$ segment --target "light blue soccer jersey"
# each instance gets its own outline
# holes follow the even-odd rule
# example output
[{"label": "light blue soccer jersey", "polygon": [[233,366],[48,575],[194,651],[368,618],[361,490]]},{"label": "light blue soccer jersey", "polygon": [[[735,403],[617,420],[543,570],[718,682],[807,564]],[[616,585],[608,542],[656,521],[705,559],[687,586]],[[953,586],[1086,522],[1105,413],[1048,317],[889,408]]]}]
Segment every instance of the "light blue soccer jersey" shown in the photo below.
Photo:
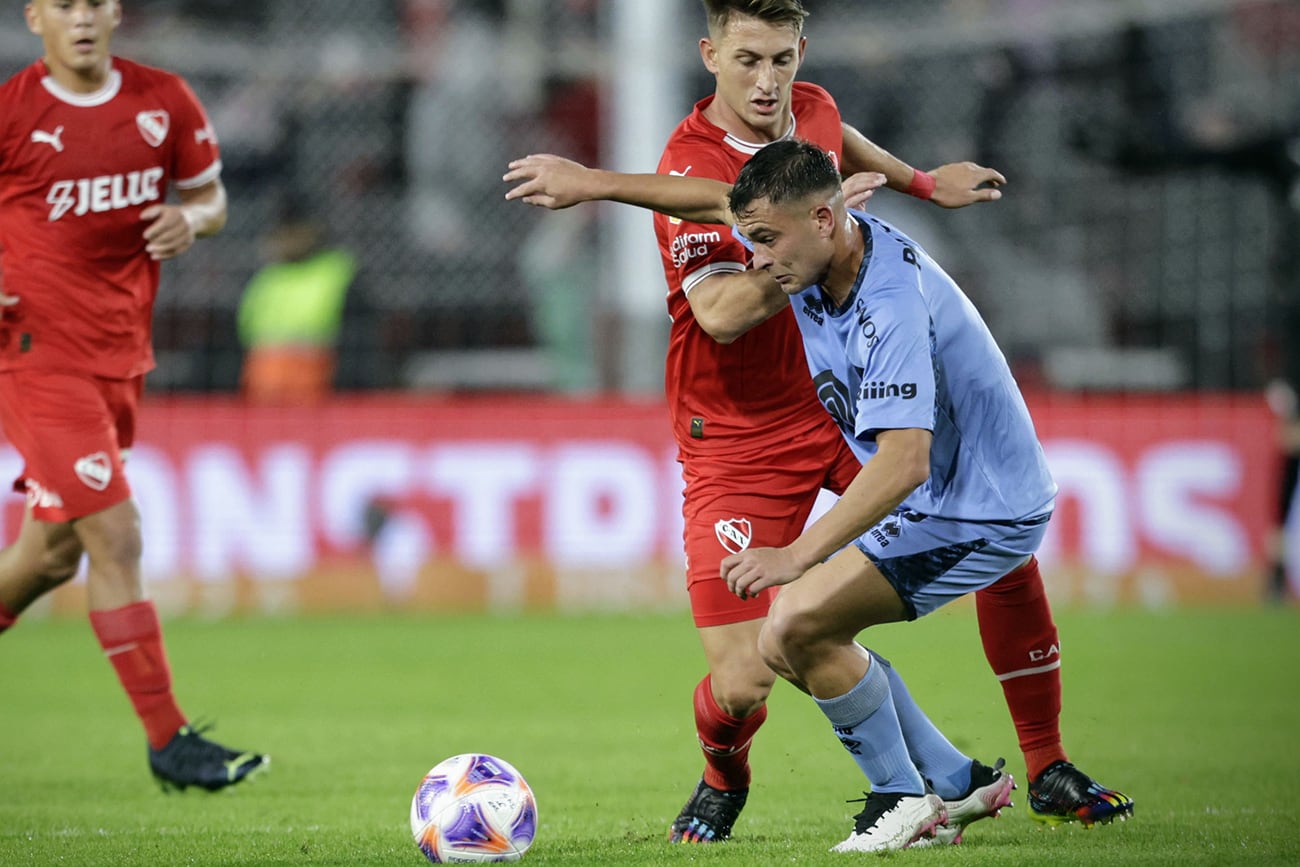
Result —
[{"label": "light blue soccer jersey", "polygon": [[819,285],[791,298],[819,397],[863,463],[876,453],[875,433],[888,429],[921,428],[933,432],[930,478],[902,503],[901,508],[931,516],[974,521],[1015,521],[1042,515],[1052,509],[1056,490],[1022,396],[1003,355],[973,304],[936,262],[908,237],[875,216],[850,211],[863,229],[866,251],[853,291],[837,311]]}]

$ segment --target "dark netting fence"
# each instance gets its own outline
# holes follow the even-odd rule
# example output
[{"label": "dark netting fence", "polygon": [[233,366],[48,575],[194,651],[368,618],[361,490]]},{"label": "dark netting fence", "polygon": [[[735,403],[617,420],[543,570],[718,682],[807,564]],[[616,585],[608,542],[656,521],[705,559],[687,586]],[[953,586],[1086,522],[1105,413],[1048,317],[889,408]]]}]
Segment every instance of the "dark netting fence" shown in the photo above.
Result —
[{"label": "dark netting fence", "polygon": [[[1279,0],[1148,0],[1144,2],[1017,0],[809,0],[809,52],[801,77],[827,86],[847,119],[889,150],[922,167],[968,158],[999,168],[1011,180],[1002,203],[951,213],[883,192],[871,207],[911,231],[957,278],[983,311],[1022,377],[1064,387],[1252,389],[1288,367],[1296,378],[1300,312],[1300,87],[1300,4]],[[599,288],[602,239],[591,220],[567,220],[503,201],[502,172],[509,157],[547,149],[599,164],[608,154],[604,124],[609,78],[624,60],[611,45],[609,0],[386,0],[130,0],[117,46],[122,53],[184,73],[204,101],[221,137],[231,208],[228,229],[167,266],[156,315],[157,390],[229,390],[237,386],[241,354],[234,324],[242,287],[262,260],[267,234],[286,213],[308,213],[361,260],[340,339],[341,388],[509,385],[564,389],[619,384],[603,367],[619,311]],[[696,0],[662,0],[664,12],[681,20],[682,112],[712,88],[693,47],[704,18]],[[11,73],[35,57],[40,47],[11,8],[12,25],[0,32],[0,63]]]}]

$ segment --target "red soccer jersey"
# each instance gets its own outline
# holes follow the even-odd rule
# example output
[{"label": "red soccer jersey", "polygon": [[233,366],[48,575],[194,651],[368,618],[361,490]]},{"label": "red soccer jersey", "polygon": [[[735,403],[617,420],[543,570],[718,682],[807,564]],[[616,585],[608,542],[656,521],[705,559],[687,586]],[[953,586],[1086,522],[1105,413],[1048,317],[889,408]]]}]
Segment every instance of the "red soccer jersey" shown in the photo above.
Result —
[{"label": "red soccer jersey", "polygon": [[145,253],[143,209],[165,200],[168,184],[197,189],[219,177],[221,166],[216,137],[197,98],[179,76],[114,57],[107,85],[95,94],[76,94],[57,85],[40,60],[0,86],[0,271],[4,293],[21,298],[17,306],[5,310],[0,326],[0,371],[25,367],[82,372],[110,378],[129,378],[152,369],[151,316],[159,280],[159,265]]},{"label": "red soccer jersey", "polygon": [[[666,303],[672,320],[666,366],[666,389],[675,436],[683,454],[712,455],[763,452],[770,446],[825,424],[827,417],[811,382],[797,325],[789,307],[727,345],[716,342],[696,322],[686,296],[695,284],[709,275],[746,270],[751,256],[726,227],[688,222],[655,213],[654,223],[669,289]],[[692,114],[680,123],[668,141],[657,171],[734,182],[744,163],[763,146],[742,141],[709,122],[702,113],[714,97],[698,101]],[[831,96],[817,85],[795,82],[792,95],[793,127],[789,135],[812,143],[829,152],[838,166],[842,137],[841,117]]]}]

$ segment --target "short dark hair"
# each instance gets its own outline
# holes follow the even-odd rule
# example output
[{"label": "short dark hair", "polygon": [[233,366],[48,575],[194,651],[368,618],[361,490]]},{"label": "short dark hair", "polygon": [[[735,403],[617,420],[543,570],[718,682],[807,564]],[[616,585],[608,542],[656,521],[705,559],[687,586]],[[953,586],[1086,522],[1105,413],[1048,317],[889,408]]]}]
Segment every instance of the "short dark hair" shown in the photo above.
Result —
[{"label": "short dark hair", "polygon": [[757,200],[766,198],[774,205],[800,200],[815,194],[830,194],[840,188],[840,176],[830,156],[815,145],[798,139],[787,139],[768,144],[761,149],[743,166],[729,195],[729,203],[732,213],[738,216],[746,212]]},{"label": "short dark hair", "polygon": [[790,26],[798,33],[802,32],[803,24],[809,13],[804,8],[801,0],[702,0],[706,12],[710,33],[716,33],[724,29],[733,14],[749,16],[777,26]]}]

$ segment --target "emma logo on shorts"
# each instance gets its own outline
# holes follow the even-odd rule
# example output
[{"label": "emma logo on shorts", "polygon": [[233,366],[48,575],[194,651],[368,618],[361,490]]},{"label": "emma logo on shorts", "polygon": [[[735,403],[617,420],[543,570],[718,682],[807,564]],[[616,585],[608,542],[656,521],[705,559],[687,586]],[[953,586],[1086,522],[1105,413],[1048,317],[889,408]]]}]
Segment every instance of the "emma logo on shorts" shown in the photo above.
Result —
[{"label": "emma logo on shorts", "polygon": [[112,478],[112,465],[107,455],[101,451],[83,457],[77,460],[74,467],[77,477],[88,487],[96,491],[102,491],[106,489]]},{"label": "emma logo on shorts", "polygon": [[27,506],[31,508],[47,508],[62,509],[64,504],[59,494],[43,486],[34,480],[26,478],[25,482]]},{"label": "emma logo on shorts", "polygon": [[732,518],[724,520],[720,520],[715,523],[715,532],[719,541],[725,549],[731,553],[739,553],[747,549],[752,537],[752,529],[750,521],[744,518]]}]

